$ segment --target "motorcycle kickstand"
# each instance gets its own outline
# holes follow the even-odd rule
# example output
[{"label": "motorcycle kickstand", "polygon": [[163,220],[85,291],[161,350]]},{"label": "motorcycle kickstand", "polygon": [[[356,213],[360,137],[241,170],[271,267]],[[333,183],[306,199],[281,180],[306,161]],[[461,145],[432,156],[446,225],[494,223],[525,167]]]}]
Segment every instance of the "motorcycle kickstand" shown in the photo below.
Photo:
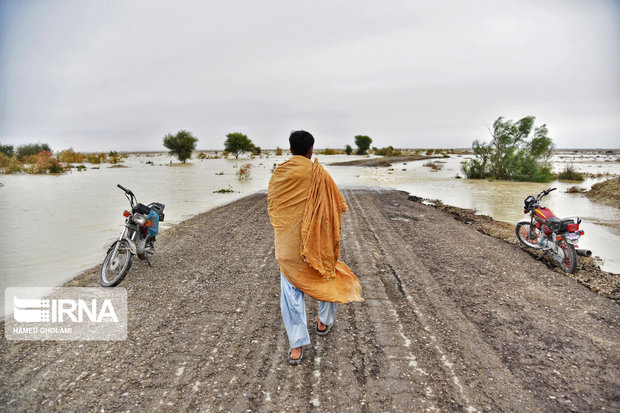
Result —
[{"label": "motorcycle kickstand", "polygon": [[144,258],[149,266],[150,267],[152,268],[152,266],[147,255],[145,254]]},{"label": "motorcycle kickstand", "polygon": [[547,254],[549,250],[544,250],[543,254],[539,256],[536,260],[540,260]]}]

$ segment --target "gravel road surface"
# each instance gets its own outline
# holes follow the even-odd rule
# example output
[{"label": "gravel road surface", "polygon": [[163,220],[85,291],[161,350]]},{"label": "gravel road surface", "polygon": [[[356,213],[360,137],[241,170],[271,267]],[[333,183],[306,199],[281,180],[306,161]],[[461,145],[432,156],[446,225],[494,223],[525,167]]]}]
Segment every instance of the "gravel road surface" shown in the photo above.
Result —
[{"label": "gravel road surface", "polygon": [[[279,310],[279,268],[274,258],[273,235],[266,211],[266,194],[253,195],[185,221],[160,235],[151,267],[137,260],[121,285],[128,290],[129,338],[120,342],[0,342],[0,411],[306,411],[520,411],[620,411],[620,306],[539,262],[517,246],[476,231],[447,212],[409,200],[404,191],[343,190],[350,209],[343,216],[341,257],[359,277],[365,302],[340,306],[334,326],[326,337],[318,337],[311,328],[312,345],[306,348],[301,366],[289,366],[286,357],[288,346]],[[98,266],[71,281],[67,286],[98,286]],[[317,302],[307,299],[309,327],[316,316]]]}]

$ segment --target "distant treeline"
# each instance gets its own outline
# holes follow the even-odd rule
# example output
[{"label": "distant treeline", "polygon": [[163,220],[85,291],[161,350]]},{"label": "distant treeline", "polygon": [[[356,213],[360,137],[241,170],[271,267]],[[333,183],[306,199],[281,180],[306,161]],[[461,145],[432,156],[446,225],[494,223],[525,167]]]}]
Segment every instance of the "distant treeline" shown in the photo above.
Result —
[{"label": "distant treeline", "polygon": [[121,163],[124,155],[119,155],[118,152],[112,151],[108,153],[93,153],[85,154],[75,151],[71,148],[58,152],[54,157],[51,147],[46,143],[36,143],[32,144],[21,145],[15,149],[13,145],[0,145],[0,169],[3,173],[8,174],[19,172],[24,172],[32,174],[59,174],[71,169],[75,168],[79,171],[86,169],[84,162],[92,164],[99,164],[103,163],[116,164]]}]

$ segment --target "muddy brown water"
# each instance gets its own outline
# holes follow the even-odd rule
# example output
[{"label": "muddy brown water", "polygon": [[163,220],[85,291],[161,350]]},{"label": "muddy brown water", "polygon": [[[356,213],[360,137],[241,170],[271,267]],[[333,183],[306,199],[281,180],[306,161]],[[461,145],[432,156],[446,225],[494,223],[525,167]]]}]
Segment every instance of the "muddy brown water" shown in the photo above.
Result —
[{"label": "muddy brown water", "polygon": [[[479,233],[443,211],[408,200],[407,192],[343,190],[350,209],[343,216],[341,256],[358,275],[366,301],[340,306],[334,326],[327,337],[312,336],[300,367],[286,364],[287,341],[279,312],[279,269],[274,257],[272,230],[267,217],[265,194],[256,194],[185,221],[162,234],[152,268],[137,262],[121,285],[129,291],[129,338],[120,342],[0,342],[0,409],[10,411],[141,411],[164,410],[187,411],[442,411],[618,411],[620,407],[620,306],[534,260],[518,247]],[[67,284],[73,286],[96,286],[98,268],[91,269]],[[316,316],[317,302],[308,299],[309,326]]]}]

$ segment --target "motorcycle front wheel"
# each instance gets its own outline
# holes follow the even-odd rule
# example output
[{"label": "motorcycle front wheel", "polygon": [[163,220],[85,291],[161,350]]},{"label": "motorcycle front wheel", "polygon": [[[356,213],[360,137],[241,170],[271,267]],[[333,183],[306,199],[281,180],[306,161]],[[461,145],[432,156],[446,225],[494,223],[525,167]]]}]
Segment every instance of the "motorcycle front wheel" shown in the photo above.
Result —
[{"label": "motorcycle front wheel", "polygon": [[558,248],[561,252],[559,255],[560,259],[558,262],[558,264],[562,270],[569,274],[573,274],[576,268],[577,258],[575,249],[572,244],[567,243],[565,239],[558,242]]},{"label": "motorcycle front wheel", "polygon": [[528,247],[536,249],[542,248],[538,245],[538,239],[541,234],[541,230],[535,227],[531,228],[531,224],[526,222],[517,223],[515,230],[517,237],[521,243]]},{"label": "motorcycle front wheel", "polygon": [[[100,282],[103,287],[112,287],[118,285],[124,278],[131,267],[132,257],[129,242],[126,240],[119,240],[110,249],[102,265],[100,276]],[[118,243],[118,250],[116,247]]]}]

